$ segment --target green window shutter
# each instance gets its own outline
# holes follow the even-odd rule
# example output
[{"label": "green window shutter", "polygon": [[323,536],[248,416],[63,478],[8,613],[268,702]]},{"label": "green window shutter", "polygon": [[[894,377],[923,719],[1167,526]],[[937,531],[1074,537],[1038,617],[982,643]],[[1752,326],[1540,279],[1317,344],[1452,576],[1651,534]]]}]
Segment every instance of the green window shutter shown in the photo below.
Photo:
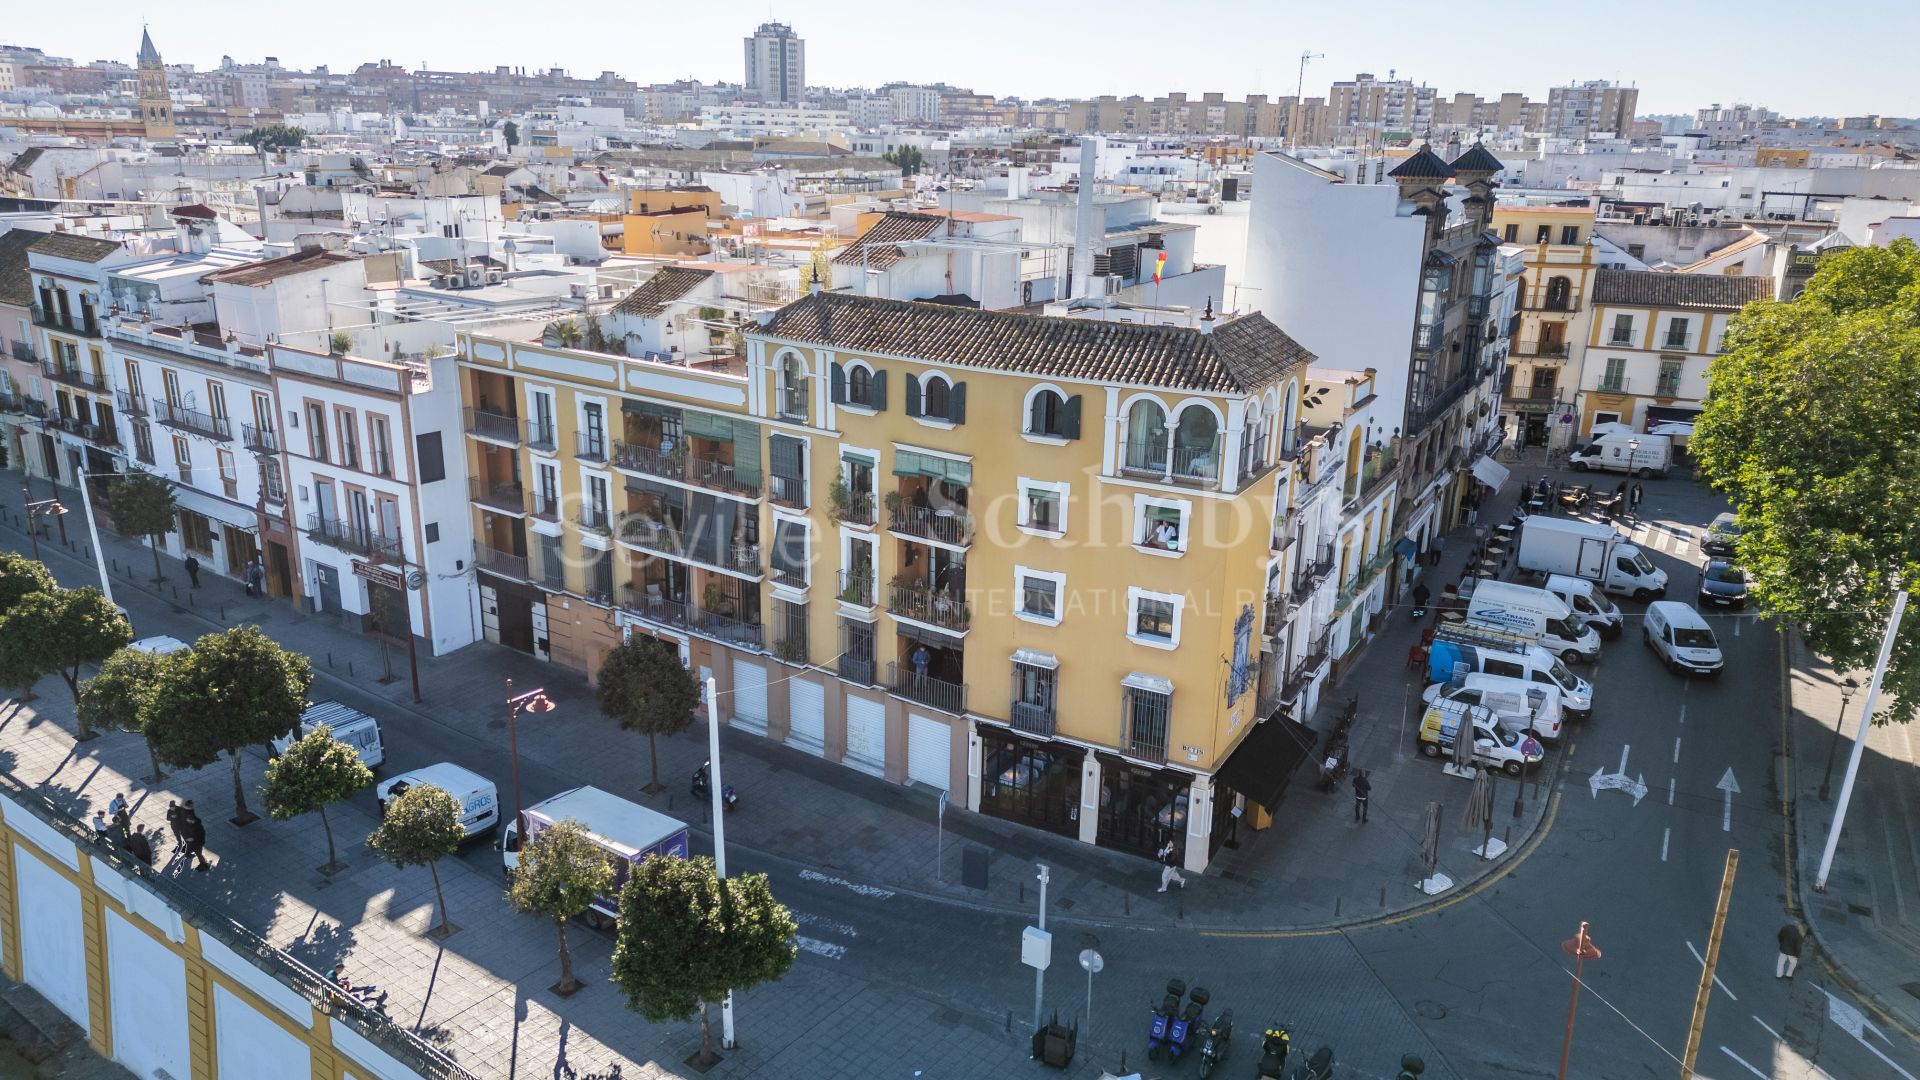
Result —
[{"label": "green window shutter", "polygon": [[887,375],[886,371],[876,369],[873,373],[870,387],[871,407],[876,411],[885,411],[887,407],[886,379]]},{"label": "green window shutter", "polygon": [[922,395],[920,383],[916,375],[909,373],[906,377],[906,399],[905,410],[907,415],[915,417],[922,415]]},{"label": "green window shutter", "polygon": [[955,382],[951,388],[949,401],[948,420],[956,425],[965,423],[966,407],[966,384],[962,382]]},{"label": "green window shutter", "polygon": [[1083,399],[1081,395],[1075,395],[1067,400],[1062,416],[1061,430],[1064,437],[1070,439],[1079,439],[1081,434],[1081,415]]}]

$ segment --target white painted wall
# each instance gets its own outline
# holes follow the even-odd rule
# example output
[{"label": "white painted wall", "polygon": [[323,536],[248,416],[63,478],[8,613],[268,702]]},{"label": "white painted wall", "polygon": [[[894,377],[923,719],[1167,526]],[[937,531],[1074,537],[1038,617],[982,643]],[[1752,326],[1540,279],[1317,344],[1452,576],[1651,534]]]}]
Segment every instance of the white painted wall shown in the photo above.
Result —
[{"label": "white painted wall", "polygon": [[22,979],[84,1029],[89,1020],[80,888],[59,875],[32,851],[16,843],[14,853],[20,921]]},{"label": "white painted wall", "polygon": [[216,984],[214,990],[215,1049],[218,1075],[229,1080],[261,1080],[276,1077],[297,1077],[311,1075],[311,1052],[305,1043],[287,1031],[273,1019],[257,1010],[224,986]]},{"label": "white painted wall", "polygon": [[174,1077],[189,1077],[191,1069],[184,960],[141,926],[108,909],[105,914],[109,979],[109,996],[114,1058],[139,1077],[153,1076],[161,1068]]}]

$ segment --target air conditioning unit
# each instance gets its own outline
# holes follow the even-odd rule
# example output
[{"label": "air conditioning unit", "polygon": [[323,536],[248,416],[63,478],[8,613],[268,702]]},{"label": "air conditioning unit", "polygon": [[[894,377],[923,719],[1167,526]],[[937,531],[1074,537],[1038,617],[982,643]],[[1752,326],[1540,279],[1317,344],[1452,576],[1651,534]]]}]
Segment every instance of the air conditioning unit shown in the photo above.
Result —
[{"label": "air conditioning unit", "polygon": [[601,299],[612,299],[615,295],[615,287],[612,283],[598,284],[599,295]]},{"label": "air conditioning unit", "polygon": [[588,295],[588,286],[584,283],[572,283],[569,287],[570,296],[575,299],[587,299]]},{"label": "air conditioning unit", "polygon": [[489,270],[486,275],[486,279],[489,284],[498,284],[504,281],[504,273],[499,270]]}]

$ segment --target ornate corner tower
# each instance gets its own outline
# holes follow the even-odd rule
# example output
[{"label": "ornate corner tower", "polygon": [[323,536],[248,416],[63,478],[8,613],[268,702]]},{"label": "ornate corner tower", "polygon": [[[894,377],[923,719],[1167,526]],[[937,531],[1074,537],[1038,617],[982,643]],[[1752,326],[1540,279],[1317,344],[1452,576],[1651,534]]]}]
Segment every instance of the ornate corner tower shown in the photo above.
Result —
[{"label": "ornate corner tower", "polygon": [[147,139],[171,139],[177,136],[164,64],[147,31],[143,27],[143,36],[138,58],[138,85],[139,107]]}]

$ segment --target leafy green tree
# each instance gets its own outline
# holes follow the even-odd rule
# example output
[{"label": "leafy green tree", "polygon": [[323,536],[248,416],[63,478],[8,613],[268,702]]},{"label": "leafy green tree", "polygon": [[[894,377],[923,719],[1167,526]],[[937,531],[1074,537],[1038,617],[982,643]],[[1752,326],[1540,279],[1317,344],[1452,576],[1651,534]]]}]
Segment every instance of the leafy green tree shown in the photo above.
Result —
[{"label": "leafy green tree", "polygon": [[565,997],[583,986],[574,974],[566,932],[566,922],[584,913],[597,897],[613,892],[615,871],[606,851],[594,843],[581,823],[568,819],[542,829],[523,846],[507,893],[509,901],[519,911],[551,917],[558,935],[561,976],[551,990]]},{"label": "leafy green tree", "polygon": [[507,120],[502,126],[502,136],[509,153],[519,144],[520,140],[518,124],[511,120]]},{"label": "leafy green tree", "polygon": [[0,553],[0,616],[5,616],[28,594],[39,592],[52,592],[58,589],[56,580],[43,564],[29,557],[10,551]]},{"label": "leafy green tree", "polygon": [[388,802],[382,823],[368,838],[368,845],[398,868],[425,864],[431,872],[438,904],[439,922],[428,933],[444,939],[457,929],[447,920],[445,900],[437,870],[439,860],[456,852],[465,834],[460,822],[461,807],[458,800],[443,789],[430,785],[413,786]]},{"label": "leafy green tree", "polygon": [[343,801],[373,781],[373,775],[355,748],[334,738],[329,726],[321,725],[295,741],[283,753],[268,763],[262,795],[271,818],[286,821],[312,811],[318,813],[327,842],[328,858],[320,872],[331,875],[346,867],[338,860],[326,810],[327,804]]},{"label": "leafy green tree", "polygon": [[[26,654],[42,673],[58,673],[69,687],[77,709],[80,699],[80,670],[83,664],[103,662],[132,641],[132,627],[114,604],[97,589],[86,587],[26,594],[7,617],[18,627],[31,627],[33,632],[23,635]],[[77,713],[79,739],[83,741],[96,737],[84,713]]]},{"label": "leafy green tree", "polygon": [[9,617],[0,617],[0,686],[13,691],[16,702],[22,703],[37,700],[33,687],[45,673],[32,640],[30,625]]},{"label": "leafy green tree", "polygon": [[240,749],[293,732],[304,709],[313,674],[307,657],[285,650],[254,626],[245,626],[200,637],[191,652],[179,654],[174,664],[165,668],[144,726],[162,761],[177,767],[198,768],[214,763],[225,752],[231,762],[237,825],[257,820],[247,807],[241,776]]},{"label": "leafy green tree", "polygon": [[701,1051],[688,1062],[706,1065],[719,1059],[712,1051],[707,1005],[733,990],[742,990],[783,977],[796,956],[796,924],[788,910],[774,899],[764,873],[718,879],[712,859],[653,856],[635,869],[622,892],[616,944],[611,970],[612,980],[625,991],[628,1007],[652,1022],[690,1019],[698,1012],[701,1025]]},{"label": "leafy green tree", "polygon": [[176,512],[173,485],[165,479],[150,473],[135,471],[128,474],[108,490],[107,509],[117,528],[126,534],[148,537],[153,554],[156,583],[165,579],[158,556],[157,539],[173,530]]},{"label": "leafy green tree", "polygon": [[297,147],[303,144],[307,134],[305,130],[299,127],[285,124],[274,124],[250,130],[239,137],[239,141],[262,151]]},{"label": "leafy green tree", "polygon": [[901,168],[903,176],[910,176],[918,174],[924,166],[924,156],[918,148],[910,145],[902,145],[894,150],[883,154],[882,159]]},{"label": "leafy green tree", "polygon": [[624,729],[644,733],[649,741],[651,781],[642,789],[651,796],[665,788],[658,780],[657,735],[673,735],[690,728],[701,694],[699,683],[680,661],[676,646],[662,639],[637,634],[608,653],[597,675],[598,704],[603,714],[619,722]]},{"label": "leafy green tree", "polygon": [[106,659],[96,675],[81,685],[76,711],[81,726],[98,731],[125,731],[140,734],[148,747],[153,770],[152,783],[158,784],[165,778],[155,747],[145,728],[154,695],[166,669],[177,654],[153,653],[123,648]]},{"label": "leafy green tree", "polygon": [[[1741,528],[1739,556],[1760,611],[1802,628],[1809,645],[1842,671],[1874,664],[1896,591],[1920,589],[1920,385],[1920,249],[1904,238],[1885,248],[1862,248],[1826,255],[1804,293],[1790,302],[1757,302],[1737,316],[1709,373],[1712,388],[1689,445],[1703,476],[1733,499]],[[1878,719],[1911,720],[1920,704],[1920,618],[1910,612],[1895,643],[1884,683],[1890,701]]]}]

